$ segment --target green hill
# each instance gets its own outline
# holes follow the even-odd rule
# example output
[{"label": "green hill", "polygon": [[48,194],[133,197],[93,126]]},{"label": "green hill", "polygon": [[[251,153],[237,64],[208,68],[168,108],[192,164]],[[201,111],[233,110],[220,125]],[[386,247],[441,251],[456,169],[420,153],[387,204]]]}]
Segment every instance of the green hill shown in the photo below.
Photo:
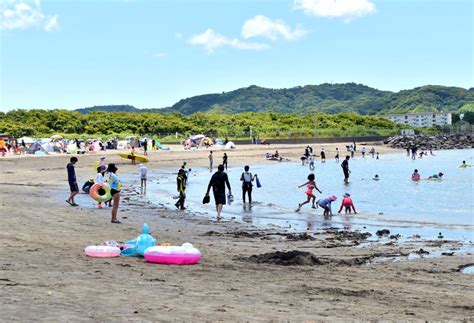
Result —
[{"label": "green hill", "polygon": [[353,83],[339,84],[311,85],[286,89],[269,89],[256,86],[252,86],[221,94],[207,94],[181,100],[171,107],[163,109],[163,112],[179,112],[187,115],[198,112],[232,113],[270,111],[285,113],[293,113],[304,114],[314,112],[322,112],[331,114],[343,112],[352,112],[364,115],[392,113],[404,113],[442,111],[456,112],[465,104],[474,103],[474,91],[456,87],[434,86],[430,85],[397,92],[382,91],[363,85]]},{"label": "green hill", "polygon": [[300,86],[287,89],[272,89],[260,87],[254,85],[228,92],[201,95],[183,99],[172,106],[162,109],[140,109],[127,105],[98,106],[75,110],[81,113],[86,114],[91,112],[102,111],[148,113],[167,113],[176,112],[188,115],[198,112],[223,113],[230,114],[248,112],[262,112],[269,111],[281,113],[287,113],[306,114],[316,112],[332,114],[344,112],[350,112],[367,115],[398,113],[432,112],[437,111],[458,112],[463,106],[474,103],[474,89],[429,85],[397,92],[383,91],[356,83],[332,84],[325,83],[320,85],[314,85]]}]

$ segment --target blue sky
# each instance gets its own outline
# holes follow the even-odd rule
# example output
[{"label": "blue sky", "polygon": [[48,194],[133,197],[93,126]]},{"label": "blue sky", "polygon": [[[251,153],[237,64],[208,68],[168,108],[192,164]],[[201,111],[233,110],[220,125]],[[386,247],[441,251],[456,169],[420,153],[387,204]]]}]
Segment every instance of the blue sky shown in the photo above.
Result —
[{"label": "blue sky", "polygon": [[384,90],[396,91],[428,84],[473,87],[473,3],[469,0],[424,1],[420,0],[254,0],[234,1],[216,0],[160,1],[142,0],[90,1],[2,0],[0,4],[0,62],[1,76],[0,111],[18,108],[57,108],[74,109],[96,105],[117,104],[130,104],[140,108],[159,108],[169,106],[181,99],[201,94],[227,91],[254,84],[265,87],[283,88],[309,84],[355,82]]}]

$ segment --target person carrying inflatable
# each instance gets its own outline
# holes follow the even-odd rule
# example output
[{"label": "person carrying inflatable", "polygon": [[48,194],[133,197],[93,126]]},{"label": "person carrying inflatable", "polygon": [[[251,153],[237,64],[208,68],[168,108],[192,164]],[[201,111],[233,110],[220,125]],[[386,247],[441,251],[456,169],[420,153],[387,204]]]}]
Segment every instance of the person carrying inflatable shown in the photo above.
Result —
[{"label": "person carrying inflatable", "polygon": [[412,175],[411,176],[412,181],[419,181],[421,178],[420,174],[418,173],[418,169],[415,169]]},{"label": "person carrying inflatable", "polygon": [[298,186],[298,188],[300,188],[304,186],[308,187],[305,193],[307,196],[307,200],[299,204],[297,209],[296,212],[300,211],[301,207],[305,204],[309,203],[312,199],[312,208],[316,209],[315,201],[316,197],[313,193],[314,188],[315,189],[320,193],[322,193],[322,192],[317,186],[315,180],[315,175],[313,174],[309,174],[307,178],[308,180],[307,182]]},{"label": "person carrying inflatable", "polygon": [[339,210],[338,211],[339,215],[344,207],[345,208],[345,212],[347,215],[347,213],[351,214],[351,208],[354,212],[354,214],[357,214],[355,207],[349,193],[345,193]]},{"label": "person carrying inflatable", "polygon": [[[94,183],[100,185],[101,187],[104,185],[105,181],[104,174],[105,176],[106,167],[104,166],[101,166],[97,167],[97,172],[96,176],[94,180]],[[99,200],[98,202],[98,208],[100,209],[102,208],[102,204]]]}]

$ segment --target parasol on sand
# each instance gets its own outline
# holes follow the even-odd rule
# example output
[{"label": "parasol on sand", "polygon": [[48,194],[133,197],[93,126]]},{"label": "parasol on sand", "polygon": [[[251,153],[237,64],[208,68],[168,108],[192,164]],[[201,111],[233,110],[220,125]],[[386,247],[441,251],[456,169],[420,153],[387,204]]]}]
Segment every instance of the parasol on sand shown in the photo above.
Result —
[{"label": "parasol on sand", "polygon": [[56,140],[63,139],[63,136],[59,135],[60,134],[57,134],[53,135],[49,138]]}]

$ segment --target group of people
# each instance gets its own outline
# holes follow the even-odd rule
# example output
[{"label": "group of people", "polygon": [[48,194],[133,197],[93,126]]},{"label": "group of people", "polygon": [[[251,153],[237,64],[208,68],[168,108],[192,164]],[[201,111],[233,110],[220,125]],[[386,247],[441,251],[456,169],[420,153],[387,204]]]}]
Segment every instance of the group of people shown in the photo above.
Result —
[{"label": "group of people", "polygon": [[[111,223],[115,223],[117,224],[121,223],[117,218],[118,210],[120,199],[121,183],[116,173],[118,170],[117,166],[113,163],[105,165],[105,157],[102,157],[100,163],[97,168],[97,173],[94,182],[102,187],[106,182],[110,188],[111,199],[105,202],[112,208],[111,215]],[[79,206],[75,201],[75,197],[79,192],[79,188],[75,171],[75,166],[78,161],[78,157],[71,157],[69,162],[66,167],[67,171],[69,187],[70,187],[70,193],[69,198],[65,201],[72,206]],[[102,209],[101,202],[98,202],[98,207]]]}]

